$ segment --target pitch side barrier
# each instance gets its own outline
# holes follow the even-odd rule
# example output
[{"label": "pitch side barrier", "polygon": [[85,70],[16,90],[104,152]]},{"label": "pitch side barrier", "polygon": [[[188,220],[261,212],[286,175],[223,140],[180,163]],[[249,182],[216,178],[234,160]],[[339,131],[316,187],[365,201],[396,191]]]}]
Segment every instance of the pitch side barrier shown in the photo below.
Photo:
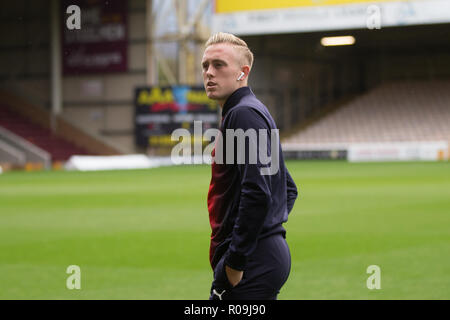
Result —
[{"label": "pitch side barrier", "polygon": [[379,161],[444,161],[449,159],[449,146],[448,141],[411,141],[409,142],[385,142],[351,143],[307,143],[303,144],[295,143],[282,143],[283,153],[286,159],[323,159],[346,160],[350,162]]},{"label": "pitch side barrier", "polygon": [[[447,141],[434,141],[429,142],[400,142],[333,144],[282,144],[282,148],[285,159],[320,159],[347,160],[351,162],[376,161],[445,161],[449,159],[449,146]],[[177,158],[176,162],[173,157],[150,157],[145,155],[137,154],[135,155],[107,156],[72,156],[67,162],[65,166],[66,170],[92,171],[103,170],[144,169],[165,166],[180,165],[211,164],[211,157],[206,155],[187,155]]]}]

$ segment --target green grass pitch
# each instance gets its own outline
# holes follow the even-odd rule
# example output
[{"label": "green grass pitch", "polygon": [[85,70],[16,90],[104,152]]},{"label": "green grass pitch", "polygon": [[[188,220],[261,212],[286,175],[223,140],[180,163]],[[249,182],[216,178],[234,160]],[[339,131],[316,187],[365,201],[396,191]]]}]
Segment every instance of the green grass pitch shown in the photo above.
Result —
[{"label": "green grass pitch", "polygon": [[[210,231],[206,201],[210,178],[210,167],[206,165],[168,167],[144,170],[92,172],[6,172],[0,176],[0,299],[208,299],[212,277],[208,256]],[[279,299],[450,299],[450,172],[448,162],[432,163],[419,162],[403,163],[366,163],[291,161],[286,163],[300,190],[300,196],[285,226],[292,257],[291,276],[279,295]],[[81,267],[81,290],[66,289],[67,268],[70,264]],[[378,265],[381,270],[381,289],[369,290],[365,284],[369,275],[366,271],[369,265]]]}]

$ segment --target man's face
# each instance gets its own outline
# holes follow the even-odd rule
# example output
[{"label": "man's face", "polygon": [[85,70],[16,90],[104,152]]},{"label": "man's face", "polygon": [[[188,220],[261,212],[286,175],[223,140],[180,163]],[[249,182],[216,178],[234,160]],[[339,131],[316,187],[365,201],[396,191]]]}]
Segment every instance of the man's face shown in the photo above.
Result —
[{"label": "man's face", "polygon": [[202,59],[203,81],[207,96],[211,99],[216,100],[223,106],[223,104],[230,95],[244,83],[237,80],[241,72],[241,69],[239,65],[238,52],[231,44],[223,43],[212,45],[206,48]]}]

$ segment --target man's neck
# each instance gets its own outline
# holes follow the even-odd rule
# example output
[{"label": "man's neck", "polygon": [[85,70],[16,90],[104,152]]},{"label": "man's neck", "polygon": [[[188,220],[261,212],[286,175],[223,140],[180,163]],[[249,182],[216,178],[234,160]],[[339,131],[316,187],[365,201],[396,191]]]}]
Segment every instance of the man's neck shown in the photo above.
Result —
[{"label": "man's neck", "polygon": [[237,88],[229,95],[224,99],[222,100],[217,100],[218,104],[222,110],[228,98],[237,90],[243,87],[245,87],[248,85],[246,84],[244,85],[243,85]]}]

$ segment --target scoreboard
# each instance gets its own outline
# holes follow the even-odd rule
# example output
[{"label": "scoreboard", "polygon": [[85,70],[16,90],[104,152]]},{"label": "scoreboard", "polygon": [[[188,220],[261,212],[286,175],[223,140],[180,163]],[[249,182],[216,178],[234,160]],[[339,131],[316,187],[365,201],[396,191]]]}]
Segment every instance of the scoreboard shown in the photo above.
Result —
[{"label": "scoreboard", "polygon": [[219,106],[216,102],[208,98],[203,87],[177,86],[160,87],[155,86],[153,87],[140,87],[135,89],[135,141],[137,146],[144,147],[171,147],[178,143],[178,141],[172,141],[171,136],[173,131],[179,128],[183,128],[188,130],[193,133],[194,126],[194,121],[200,121],[202,125],[202,130],[206,130],[210,128],[217,128],[219,120]]}]

